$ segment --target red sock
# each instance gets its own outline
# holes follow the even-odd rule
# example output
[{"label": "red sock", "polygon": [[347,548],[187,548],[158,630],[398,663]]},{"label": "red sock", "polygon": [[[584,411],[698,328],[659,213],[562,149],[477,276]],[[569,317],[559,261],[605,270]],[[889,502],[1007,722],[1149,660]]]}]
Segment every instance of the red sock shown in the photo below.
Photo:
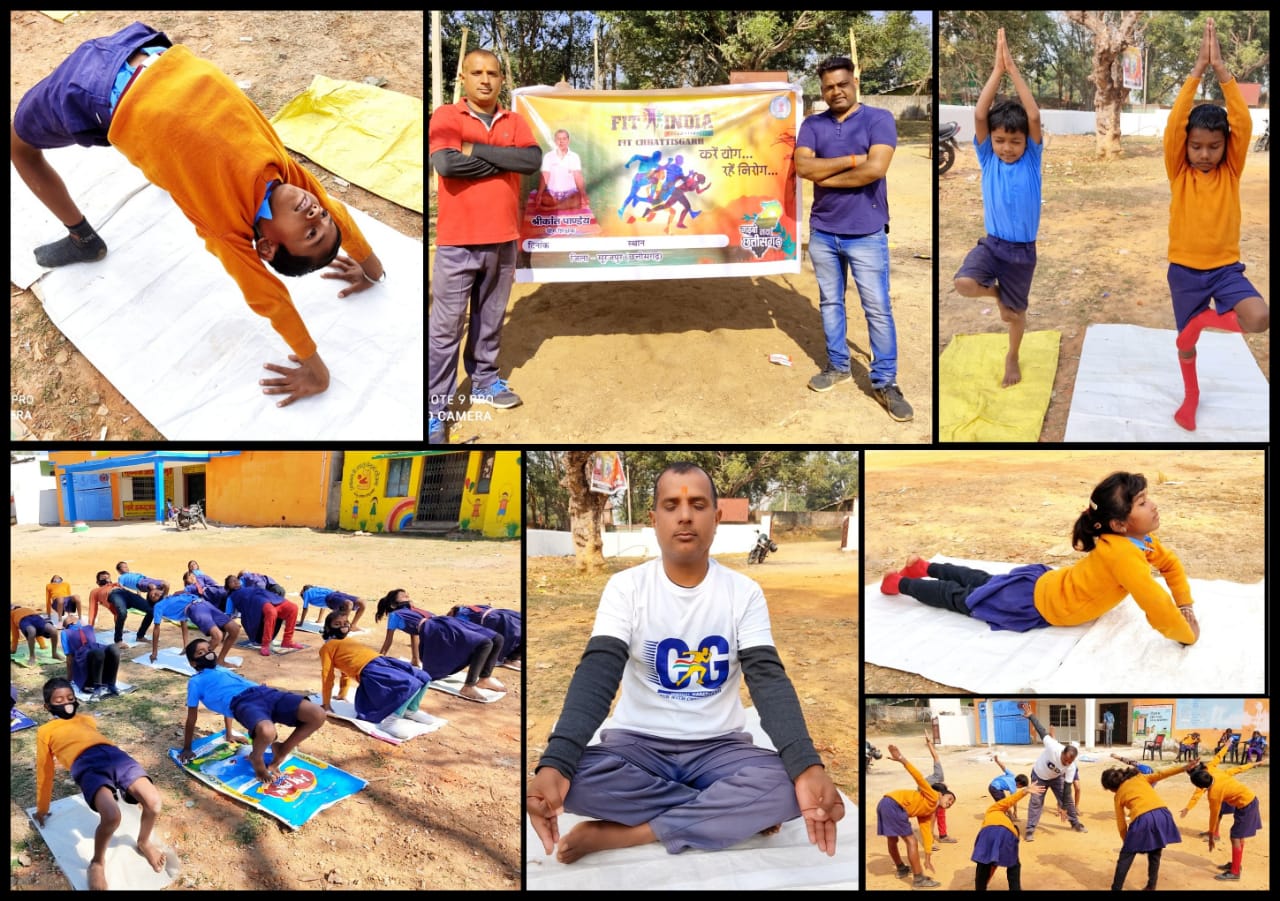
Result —
[{"label": "red sock", "polygon": [[1243,333],[1234,310],[1230,310],[1223,314],[1219,314],[1210,308],[1206,308],[1188,321],[1187,325],[1179,332],[1176,343],[1179,350],[1189,350],[1195,346],[1202,330],[1206,328],[1214,328],[1237,333]]},{"label": "red sock", "polygon": [[1185,392],[1185,398],[1183,403],[1174,415],[1175,421],[1186,430],[1193,432],[1196,428],[1195,415],[1199,400],[1198,379],[1196,369],[1196,356],[1189,358],[1179,358]]},{"label": "red sock", "polygon": [[945,809],[941,807],[937,807],[935,816],[937,823],[939,836],[946,836],[947,834]]},{"label": "red sock", "polygon": [[921,559],[911,564],[900,571],[900,576],[911,578],[923,578],[927,577],[928,561]]},{"label": "red sock", "polygon": [[1239,875],[1241,871],[1243,851],[1243,846],[1232,847],[1232,867],[1231,872],[1235,875]]},{"label": "red sock", "polygon": [[899,582],[902,577],[900,573],[895,572],[884,575],[880,589],[883,595],[897,595],[899,592]]}]

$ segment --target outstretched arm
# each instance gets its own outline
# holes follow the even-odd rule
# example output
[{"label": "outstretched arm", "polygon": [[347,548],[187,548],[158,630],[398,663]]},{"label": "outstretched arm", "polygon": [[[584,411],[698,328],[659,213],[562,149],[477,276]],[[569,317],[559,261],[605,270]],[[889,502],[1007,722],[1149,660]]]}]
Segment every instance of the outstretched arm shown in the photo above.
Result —
[{"label": "outstretched arm", "polygon": [[998,32],[993,69],[980,94],[974,114],[975,139],[979,145],[985,142],[990,134],[987,124],[988,115],[992,104],[999,89],[1004,71],[1005,63],[1003,49],[1004,31],[1002,27]]},{"label": "outstretched arm", "polygon": [[1012,81],[1020,101],[1027,112],[1029,137],[1038,144],[1042,143],[1041,119],[1039,110],[1033,94],[1020,73],[1009,50],[1003,29],[1001,29],[998,38],[1004,58],[1004,66]]}]

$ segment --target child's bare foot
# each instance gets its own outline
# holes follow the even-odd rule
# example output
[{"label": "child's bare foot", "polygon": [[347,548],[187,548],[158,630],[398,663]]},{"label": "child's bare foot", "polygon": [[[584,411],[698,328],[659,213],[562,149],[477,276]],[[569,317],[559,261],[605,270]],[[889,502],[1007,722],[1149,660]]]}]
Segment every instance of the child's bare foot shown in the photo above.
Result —
[{"label": "child's bare foot", "polygon": [[105,891],[108,887],[105,872],[105,867],[103,862],[94,861],[89,864],[88,871],[88,882],[90,890],[101,891]]},{"label": "child's bare foot", "polygon": [[262,760],[250,754],[249,759],[256,777],[263,783],[272,783],[279,774],[273,775]]},{"label": "child's bare foot", "polygon": [[557,859],[564,864],[571,863],[590,853],[645,844],[654,840],[652,831],[647,824],[631,827],[622,824],[604,821],[589,821],[577,824],[567,835],[562,836],[557,848]]},{"label": "child's bare foot", "polygon": [[277,741],[272,743],[271,748],[273,757],[272,762],[273,768],[278,768],[288,758],[283,752],[283,742]]},{"label": "child's bare foot", "polygon": [[145,857],[155,872],[159,872],[164,868],[165,858],[164,852],[149,840],[145,842],[139,841],[137,844],[137,848],[140,854]]},{"label": "child's bare foot", "polygon": [[478,689],[476,685],[470,684],[466,684],[459,690],[459,694],[463,697],[479,701],[483,701],[487,700],[484,696]]},{"label": "child's bare foot", "polygon": [[479,688],[501,692],[506,692],[505,686],[501,681],[491,676],[479,680],[475,685]]},{"label": "child's bare foot", "polygon": [[1012,356],[1007,355],[1006,360],[1006,367],[1004,377],[1002,383],[1002,387],[1009,387],[1020,382],[1022,378],[1018,360],[1016,355]]}]

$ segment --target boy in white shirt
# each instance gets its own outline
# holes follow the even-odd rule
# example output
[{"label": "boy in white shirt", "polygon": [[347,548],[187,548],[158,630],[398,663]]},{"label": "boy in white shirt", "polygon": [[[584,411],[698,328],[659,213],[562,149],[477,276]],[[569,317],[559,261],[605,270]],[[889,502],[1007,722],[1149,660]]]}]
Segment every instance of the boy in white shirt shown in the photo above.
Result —
[{"label": "boy in white shirt", "polygon": [[[593,632],[568,691],[563,710],[526,792],[526,809],[548,855],[559,845],[557,859],[568,864],[592,852],[661,841],[669,852],[724,849],[802,815],[811,841],[830,856],[835,853],[836,823],[844,816],[844,806],[808,735],[796,695],[774,648],[765,600],[757,583],[712,561],[709,552],[720,515],[711,478],[693,463],[674,463],[658,476],[652,520],[662,557],[614,575],[604,590]],[[755,747],[746,731],[738,685],[743,677],[777,752]],[[619,684],[623,687],[612,725],[592,747],[586,745],[607,714]],[[556,817],[564,811],[593,818],[560,837]]]}]

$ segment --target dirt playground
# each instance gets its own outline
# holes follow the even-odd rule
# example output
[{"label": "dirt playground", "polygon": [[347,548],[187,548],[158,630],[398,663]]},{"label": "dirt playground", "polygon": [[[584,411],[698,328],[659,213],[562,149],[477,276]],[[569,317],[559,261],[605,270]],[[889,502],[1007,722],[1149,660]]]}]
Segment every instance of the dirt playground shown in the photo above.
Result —
[{"label": "dirt playground", "polygon": [[[913,553],[928,559],[936,554],[968,559],[1064,565],[1081,558],[1071,547],[1071,529],[1095,485],[1116,469],[1143,473],[1148,481],[1148,493],[1161,513],[1160,538],[1182,561],[1190,578],[1254,583],[1265,573],[1264,456],[1262,451],[1054,450],[1000,451],[870,451],[866,453],[864,495],[866,583],[902,566]],[[867,664],[864,675],[867,691],[879,695],[958,690],[913,674]]]},{"label": "dirt playground", "polygon": [[[1054,330],[1061,332],[1058,369],[1040,438],[1041,442],[1059,442],[1063,439],[1086,329],[1092,323],[1121,323],[1173,331],[1175,327],[1167,280],[1169,185],[1163,166],[1161,141],[1152,137],[1124,137],[1125,156],[1109,163],[1095,160],[1093,135],[1049,135],[1043,158],[1043,204],[1037,244],[1038,260],[1028,308],[1027,331]],[[978,164],[970,133],[961,135],[961,151],[953,168],[939,179],[938,354],[958,335],[1007,331],[995,303],[986,298],[963,298],[953,288],[953,278],[967,254],[985,232]],[[1241,258],[1251,282],[1269,302],[1269,152],[1249,152],[1241,184]],[[1264,376],[1269,377],[1269,332],[1244,337]],[[1003,370],[990,375],[998,384]],[[1176,368],[1171,348],[1169,365]]]},{"label": "dirt playground", "polygon": [[[135,692],[80,707],[97,718],[101,732],[141,763],[158,787],[164,804],[156,826],[161,841],[177,849],[183,870],[171,887],[230,891],[350,889],[516,890],[521,886],[521,677],[511,669],[494,670],[509,692],[492,704],[479,704],[429,690],[421,708],[448,721],[442,729],[396,746],[379,741],[334,718],[303,743],[301,750],[367,780],[369,785],[292,832],[194,780],[167,758],[168,748],[180,748],[186,713],[186,678],[173,672],[149,670],[128,661],[145,651],[140,645],[123,653],[119,678],[138,687]],[[441,614],[457,602],[519,609],[520,547],[519,541],[457,541],[406,536],[357,536],[291,528],[214,528],[184,532],[150,523],[94,525],[88,533],[74,534],[68,528],[12,527],[11,596],[14,602],[43,609],[44,587],[54,573],[61,575],[86,602],[96,572],[127,559],[133,571],[175,582],[193,558],[215,578],[245,569],[269,574],[294,595],[307,583],[334,586],[374,603],[393,588],[404,588],[417,606]],[[10,828],[11,890],[68,890],[69,886],[24,810],[35,803],[35,729],[26,729],[11,738]],[[305,694],[320,691],[319,634],[295,633],[307,650],[264,658],[254,650],[234,649],[244,660],[239,672],[254,681]],[[10,664],[20,708],[40,725],[50,719],[39,692],[46,679],[67,674],[60,662],[32,670]],[[358,623],[367,633],[347,639],[380,649],[387,620],[375,624],[372,605]],[[200,708],[196,737],[222,730],[222,717]],[[54,781],[54,800],[79,791],[61,764]],[[397,634],[388,653],[409,659],[408,636]],[[178,645],[178,629],[166,623],[161,646]],[[137,631],[142,614],[130,611],[125,634]],[[109,627],[111,616],[99,611],[98,628]]]},{"label": "dirt playground", "polygon": [[[1119,762],[1109,759],[1107,749],[1085,750],[1080,767],[1080,818],[1088,833],[1076,833],[1056,814],[1058,803],[1049,792],[1034,842],[1020,842],[1022,890],[1108,890],[1111,883],[1121,842],[1115,819],[1112,793],[1100,787],[1101,772]],[[1269,761],[1236,777],[1258,795],[1264,830],[1246,842],[1240,883],[1215,882],[1219,864],[1230,862],[1230,818],[1223,818],[1222,839],[1211,853],[1200,833],[1208,830],[1208,803],[1202,799],[1183,819],[1179,814],[1195,791],[1186,775],[1175,775],[1153,786],[1173,814],[1183,841],[1166,847],[1161,858],[1158,889],[1165,891],[1264,891],[1269,889]],[[934,845],[932,878],[942,883],[935,891],[974,891],[975,865],[970,859],[981,822],[992,801],[986,787],[1000,772],[991,759],[991,750],[985,747],[940,747],[938,751],[947,786],[958,798],[947,812],[947,830],[957,843]],[[896,744],[903,755],[928,778],[933,765],[924,741],[924,727],[888,724],[868,731],[868,739],[884,756],[865,774],[866,796],[863,839],[866,852],[863,888],[873,891],[911,890],[911,878],[897,878],[885,838],[876,835],[875,807],[887,792],[915,787],[902,765],[889,759],[888,744]],[[1043,747],[1038,745],[994,746],[1002,762],[1016,773],[1028,773]],[[1138,854],[1124,884],[1127,890],[1140,890],[1147,880],[1147,855]],[[990,885],[991,891],[1007,891],[1006,869],[998,869]],[[1141,743],[1128,748],[1114,747],[1109,751],[1137,760],[1142,756]],[[1174,765],[1173,754],[1166,753],[1164,761],[1145,761],[1156,769]],[[1020,829],[1026,823],[1027,799],[1018,803]]]},{"label": "dirt playground", "polygon": [[[11,116],[25,92],[50,73],[83,41],[110,34],[138,19],[166,33],[174,43],[182,43],[226,72],[270,118],[310,84],[315,74],[359,82],[366,77],[386,78],[386,89],[423,98],[423,11],[359,12],[287,11],[283,12],[93,11],[76,13],[61,24],[35,10],[10,12]],[[17,440],[99,439],[105,426],[107,440],[164,439],[48,319],[37,296],[11,283],[11,434]],[[289,154],[315,176],[329,193],[407,235],[422,240],[423,216],[356,186],[338,184],[330,173],[293,151]],[[11,240],[35,242],[19,234]]]},{"label": "dirt playground", "polygon": [[[800,699],[809,732],[834,782],[856,804],[859,788],[858,757],[858,570],[856,553],[839,551],[836,539],[803,542],[778,539],[779,550],[760,565],[746,566],[746,553],[716,556],[717,561],[758,581],[769,606],[774,642]],[[610,575],[643,561],[639,558],[614,559],[602,574],[586,576],[576,574],[572,558],[532,557],[528,559],[526,616],[532,637],[528,657],[526,719],[528,740],[525,767],[530,778],[562,706],[565,693],[590,634],[602,590]],[[837,828],[847,834],[856,827],[849,816]],[[751,705],[744,683],[741,693],[744,705]]]},{"label": "dirt playground", "polygon": [[[638,282],[517,284],[513,287],[499,357],[500,372],[525,403],[505,412],[482,407],[451,429],[451,440],[490,442],[642,441],[663,443],[731,440],[749,443],[928,443],[932,438],[932,166],[926,143],[899,143],[888,174],[890,216],[890,293],[898,341],[898,383],[914,411],[914,421],[895,423],[869,393],[870,348],[865,321],[852,280],[845,295],[853,379],[819,395],[805,385],[827,362],[816,281],[806,249],[799,274]],[[805,182],[803,235],[807,236],[811,183]],[[770,363],[771,353],[790,356],[791,367]],[[459,378],[464,396],[471,387],[460,364]]]}]

